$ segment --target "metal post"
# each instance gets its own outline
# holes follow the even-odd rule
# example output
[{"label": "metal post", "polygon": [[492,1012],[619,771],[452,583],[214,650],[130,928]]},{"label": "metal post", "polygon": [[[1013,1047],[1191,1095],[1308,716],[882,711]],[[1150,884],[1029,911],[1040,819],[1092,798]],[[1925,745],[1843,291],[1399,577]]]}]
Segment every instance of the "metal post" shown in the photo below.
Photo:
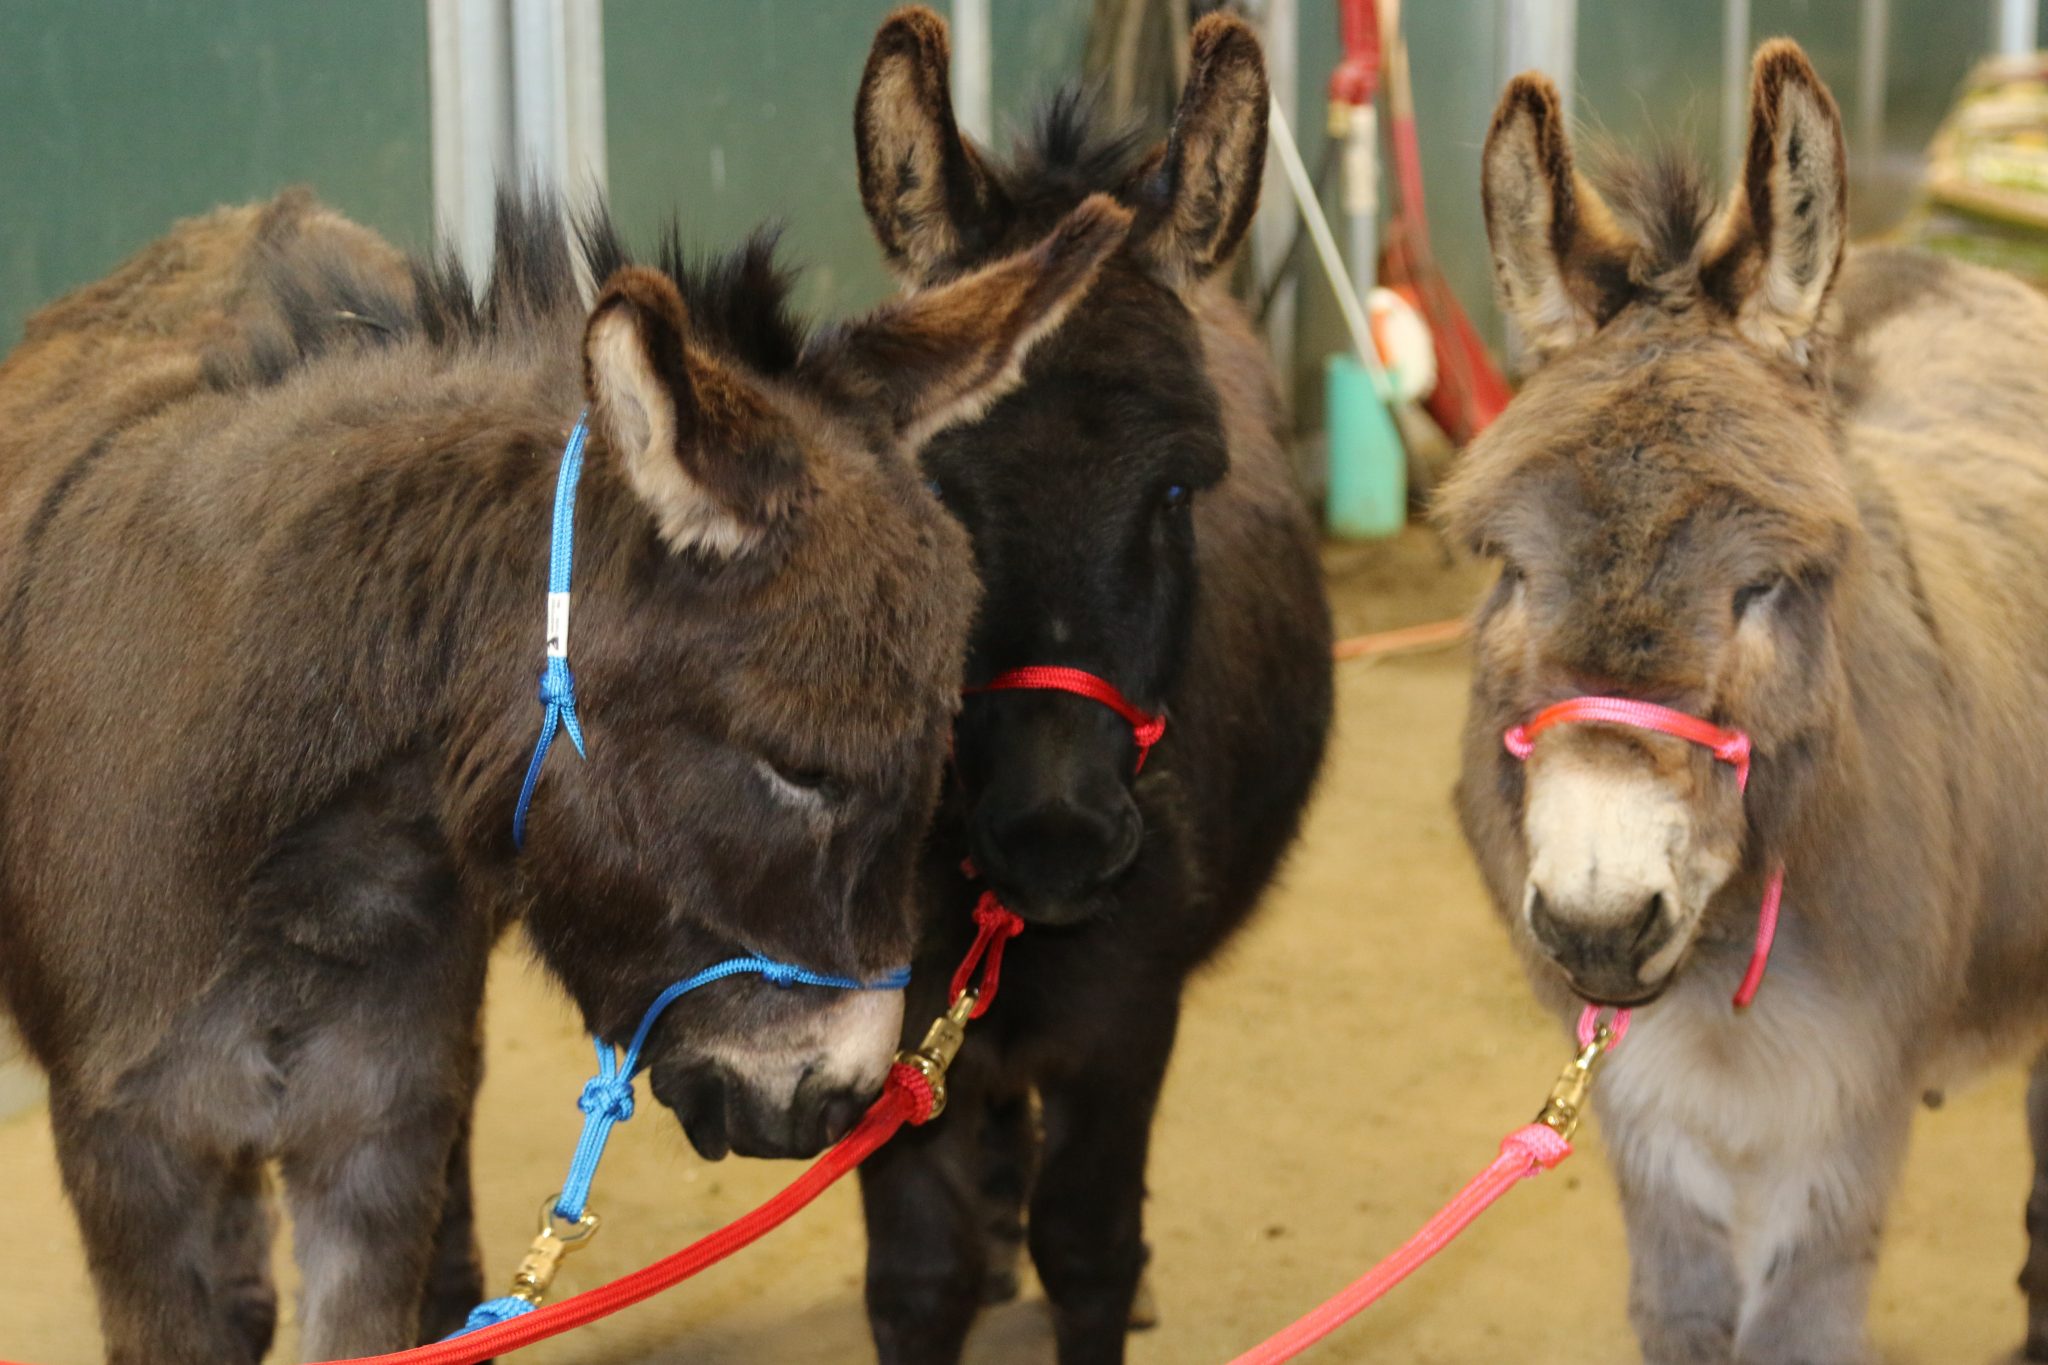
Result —
[{"label": "metal post", "polygon": [[[1298,213],[1278,156],[1268,156],[1265,166],[1259,211],[1252,228],[1252,257],[1257,281],[1262,286],[1287,265],[1285,254],[1296,230]],[[1270,0],[1265,8],[1263,42],[1267,57],[1270,91],[1278,106],[1291,114],[1298,109],[1299,23],[1296,0]],[[1292,371],[1297,310],[1297,282],[1288,278],[1276,291],[1265,322],[1268,351],[1276,370],[1283,378],[1282,393],[1291,409],[1293,393]]]},{"label": "metal post", "polygon": [[952,90],[957,125],[971,140],[986,147],[990,142],[993,128],[992,42],[989,0],[951,0]]},{"label": "metal post", "polygon": [[1735,174],[1745,151],[1749,118],[1750,29],[1751,25],[1750,0],[1724,0],[1723,21],[1720,155],[1724,166]]},{"label": "metal post", "polygon": [[1568,117],[1572,108],[1575,82],[1576,0],[1502,0],[1502,21],[1504,65],[1503,80],[1531,68],[1545,73],[1557,87]]},{"label": "metal post", "polygon": [[510,92],[508,79],[509,21],[504,0],[432,0],[428,7],[432,170],[437,240],[454,250],[475,278],[486,272],[491,258],[496,177],[512,161]]},{"label": "metal post", "polygon": [[600,0],[510,0],[513,139],[523,170],[572,199],[604,186],[605,168],[602,20]]},{"label": "metal post", "polygon": [[1998,0],[1995,16],[1998,53],[2009,58],[2034,54],[2038,46],[2038,13],[2036,0]]}]

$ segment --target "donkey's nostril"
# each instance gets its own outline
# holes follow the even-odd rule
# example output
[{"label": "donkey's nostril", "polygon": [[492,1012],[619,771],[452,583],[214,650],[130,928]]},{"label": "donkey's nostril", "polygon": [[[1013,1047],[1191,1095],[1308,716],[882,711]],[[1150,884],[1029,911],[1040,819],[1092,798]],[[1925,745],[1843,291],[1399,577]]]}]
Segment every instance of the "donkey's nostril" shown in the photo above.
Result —
[{"label": "donkey's nostril", "polygon": [[1531,887],[1528,914],[1529,927],[1540,944],[1554,956],[1564,954],[1572,936],[1554,914],[1540,889]]},{"label": "donkey's nostril", "polygon": [[1648,899],[1637,921],[1631,947],[1636,954],[1646,957],[1650,955],[1662,936],[1665,902],[1662,892],[1652,894]]}]

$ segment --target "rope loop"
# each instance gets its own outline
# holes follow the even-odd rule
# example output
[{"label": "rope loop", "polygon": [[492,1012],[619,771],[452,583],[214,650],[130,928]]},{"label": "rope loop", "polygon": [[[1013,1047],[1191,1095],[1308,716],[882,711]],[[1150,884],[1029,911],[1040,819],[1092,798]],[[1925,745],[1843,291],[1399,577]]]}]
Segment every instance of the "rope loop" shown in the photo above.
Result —
[{"label": "rope loop", "polygon": [[1500,1148],[1502,1156],[1525,1158],[1530,1163],[1525,1175],[1532,1176],[1555,1167],[1571,1154],[1571,1144],[1547,1124],[1533,1123],[1511,1133],[1504,1138]]},{"label": "rope loop", "polygon": [[1009,940],[1022,932],[1024,925],[1022,918],[1002,904],[993,890],[984,890],[972,912],[978,935],[952,977],[948,994],[949,1003],[957,1002],[974,982],[976,967],[980,968],[979,984],[974,985],[976,1000],[968,1018],[980,1018],[993,1002],[998,988],[1004,948]]}]

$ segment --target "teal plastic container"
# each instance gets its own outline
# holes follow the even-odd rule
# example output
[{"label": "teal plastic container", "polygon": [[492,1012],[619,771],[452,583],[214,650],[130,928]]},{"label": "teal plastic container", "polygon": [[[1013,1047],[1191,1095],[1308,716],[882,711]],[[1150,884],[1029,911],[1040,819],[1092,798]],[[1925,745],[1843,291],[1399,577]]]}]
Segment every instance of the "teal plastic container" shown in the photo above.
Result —
[{"label": "teal plastic container", "polygon": [[1406,457],[1395,421],[1373,387],[1370,375],[1354,354],[1332,354],[1326,362],[1325,399],[1329,465],[1326,505],[1327,528],[1333,536],[1349,539],[1375,539],[1395,535],[1405,526],[1407,509]]}]

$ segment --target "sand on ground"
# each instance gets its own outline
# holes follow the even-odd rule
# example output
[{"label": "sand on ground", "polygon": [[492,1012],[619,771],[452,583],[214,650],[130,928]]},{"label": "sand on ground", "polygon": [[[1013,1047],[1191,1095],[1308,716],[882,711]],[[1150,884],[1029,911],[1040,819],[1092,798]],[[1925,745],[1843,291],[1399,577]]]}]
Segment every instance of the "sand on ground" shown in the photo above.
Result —
[{"label": "sand on ground", "polygon": [[[1338,722],[1329,765],[1301,845],[1259,919],[1194,985],[1158,1124],[1148,1217],[1160,1327],[1132,1338],[1132,1365],[1202,1365],[1225,1361],[1334,1291],[1401,1240],[1493,1155],[1501,1135],[1533,1114],[1567,1050],[1558,1026],[1537,1011],[1484,901],[1447,805],[1469,661],[1459,647],[1340,667]],[[1443,1365],[1499,1361],[1569,1364],[1633,1360],[1620,1222],[1595,1123],[1562,1169],[1518,1188],[1459,1245],[1308,1358]],[[2019,1073],[2006,1067],[1920,1118],[1873,1296],[1873,1334],[1888,1363],[2006,1360],[2024,1328],[2014,1277],[2025,1252],[2020,1216],[2029,1181]],[[813,1365],[872,1359],[860,1299],[862,1240],[851,1182],[742,1257],[659,1299],[515,1358],[531,1365],[750,1364]],[[537,1203],[557,1186],[579,1123],[574,1101],[592,1058],[567,1005],[515,947],[494,967],[477,1154],[480,1225],[493,1292],[525,1247]],[[565,1271],[565,1289],[584,1288],[665,1254],[748,1208],[795,1174],[789,1163],[700,1162],[663,1111],[649,1104],[614,1139],[594,1197],[607,1222],[600,1239]],[[0,1360],[79,1365],[99,1358],[79,1243],[60,1192],[45,1115],[34,1110],[0,1126],[0,1187],[8,1196],[0,1253]],[[1451,565],[1428,535],[1413,531],[1393,545],[1333,551],[1329,561],[1341,627],[1357,632],[1457,614],[1471,598],[1475,570]],[[1051,1361],[1044,1303],[1033,1285],[1020,1301],[985,1314],[967,1356],[990,1365]],[[291,1307],[273,1359],[295,1359]]]}]

